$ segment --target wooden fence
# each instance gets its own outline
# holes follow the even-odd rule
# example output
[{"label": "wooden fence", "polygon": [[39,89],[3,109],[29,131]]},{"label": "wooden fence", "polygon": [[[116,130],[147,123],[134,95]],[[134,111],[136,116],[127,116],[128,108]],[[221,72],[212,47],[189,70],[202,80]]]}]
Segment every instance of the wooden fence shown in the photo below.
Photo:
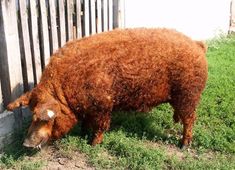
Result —
[{"label": "wooden fence", "polygon": [[235,0],[231,0],[230,7],[230,19],[229,32],[230,34],[234,34],[235,32]]},{"label": "wooden fence", "polygon": [[1,81],[0,86],[0,113],[8,103],[18,97],[25,91],[32,89],[39,81],[42,72],[49,60],[51,54],[57,49],[62,46],[68,41],[104,31],[107,31],[117,27],[124,27],[124,0],[0,0],[0,77]]}]

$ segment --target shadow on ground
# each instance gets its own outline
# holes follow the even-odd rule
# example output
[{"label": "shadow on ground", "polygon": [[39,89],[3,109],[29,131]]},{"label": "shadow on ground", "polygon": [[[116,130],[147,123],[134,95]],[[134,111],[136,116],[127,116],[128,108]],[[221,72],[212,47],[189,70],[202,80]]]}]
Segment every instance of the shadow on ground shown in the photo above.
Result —
[{"label": "shadow on ground", "polygon": [[[111,127],[110,128],[109,132],[105,132],[107,133],[115,131],[115,132],[121,130],[128,136],[126,137],[135,137],[141,139],[145,139],[151,141],[158,141],[165,142],[178,145],[178,143],[181,137],[182,126],[178,123],[177,125],[173,123],[173,119],[172,117],[173,113],[169,105],[165,105],[162,107],[160,107],[153,109],[153,111],[149,113],[130,112],[126,112],[122,111],[112,113]],[[68,135],[73,136],[81,136],[81,129],[79,124],[72,129]],[[91,138],[91,134],[85,137],[88,139],[88,142]]]},{"label": "shadow on ground", "polygon": [[[179,130],[173,128],[172,117],[172,112],[165,109],[158,108],[153,112],[148,113],[126,112],[116,112],[112,113],[112,119],[111,124],[110,131],[117,131],[122,130],[127,136],[131,137],[135,137],[141,139],[145,139],[151,141],[161,141],[169,143],[177,144],[179,140]],[[28,149],[22,146],[23,140],[26,135],[28,126],[29,126],[30,121],[23,122],[23,128],[14,134],[13,143],[7,146],[3,149],[3,153],[0,159],[1,163],[5,164],[9,164],[9,160],[18,161],[16,160],[20,159],[25,156],[32,156],[36,154],[38,150]],[[69,132],[68,136],[81,136],[81,128],[79,123]],[[89,135],[85,137],[88,142],[92,135]],[[168,111],[170,113],[164,113]]]}]

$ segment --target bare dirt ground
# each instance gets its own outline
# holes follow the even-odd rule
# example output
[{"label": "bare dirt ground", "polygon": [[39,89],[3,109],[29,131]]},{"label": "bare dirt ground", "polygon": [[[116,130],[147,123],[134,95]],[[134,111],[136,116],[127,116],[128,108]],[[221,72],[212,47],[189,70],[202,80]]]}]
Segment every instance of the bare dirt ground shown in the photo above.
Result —
[{"label": "bare dirt ground", "polygon": [[51,146],[46,146],[48,147],[43,148],[39,153],[33,156],[31,156],[25,159],[27,159],[32,161],[36,161],[41,160],[46,165],[41,169],[44,170],[84,170],[82,169],[90,170],[94,170],[95,168],[90,165],[89,164],[85,155],[77,151],[72,154],[73,155],[65,156],[63,155],[58,152],[55,147]]},{"label": "bare dirt ground", "polygon": [[214,158],[216,154],[217,153],[209,150],[206,152],[202,154],[203,153],[197,153],[199,152],[194,149],[190,148],[191,147],[186,148],[183,150],[178,147],[174,145],[169,144],[167,145],[160,143],[150,142],[146,142],[146,145],[150,147],[157,148],[161,148],[165,151],[167,156],[171,157],[175,156],[176,157],[180,160],[182,161],[188,156],[190,156],[194,158],[199,158],[199,156],[203,157],[205,159],[213,159],[213,156]]},{"label": "bare dirt ground", "polygon": [[[88,159],[86,155],[77,151],[70,152],[69,155],[63,154],[56,149],[55,146],[51,145],[52,146],[47,146],[45,147],[35,155],[24,158],[30,161],[42,161],[45,166],[41,169],[44,170],[94,170],[97,169],[88,163]],[[184,151],[173,145],[165,145],[161,143],[150,142],[146,142],[146,146],[156,148],[160,148],[164,149],[168,156],[171,157],[175,156],[181,160],[185,160],[183,159],[187,156],[185,155],[190,155],[195,158],[199,156],[197,152],[196,151],[192,149],[188,149]],[[213,155],[212,153],[208,153],[203,156],[205,156],[209,159],[214,156]]]},{"label": "bare dirt ground", "polygon": [[[71,153],[73,154],[67,156],[62,154],[53,146],[48,146],[46,147],[45,147],[35,155],[33,156],[28,156],[26,159],[33,161],[39,161],[39,160],[43,161],[45,165],[42,169],[43,170],[79,170],[84,169],[89,170],[93,170],[97,169],[88,163],[88,159],[86,155],[77,151]],[[169,145],[168,146],[164,146],[164,150],[165,150],[168,156],[176,156],[182,160],[184,159],[185,155],[180,149],[175,146]],[[161,144],[151,142],[147,142],[146,145],[150,147],[163,147],[163,145]],[[197,157],[197,153],[193,150],[189,150],[186,152],[192,156]]]}]

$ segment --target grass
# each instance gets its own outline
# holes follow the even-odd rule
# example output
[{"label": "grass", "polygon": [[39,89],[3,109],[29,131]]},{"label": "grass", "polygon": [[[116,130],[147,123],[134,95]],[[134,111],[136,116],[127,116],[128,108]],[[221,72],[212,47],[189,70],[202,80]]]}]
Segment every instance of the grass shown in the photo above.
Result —
[{"label": "grass", "polygon": [[[14,135],[14,142],[10,145],[5,148],[0,156],[0,169],[7,169],[26,170],[38,170],[42,168],[45,164],[42,160],[30,160],[29,162],[29,157],[36,155],[37,153],[36,151],[32,151],[22,147],[23,140],[26,134],[26,130],[22,131],[16,131],[16,133]],[[24,126],[23,129],[26,129],[27,125],[29,125],[29,123],[30,122],[26,121]]]},{"label": "grass", "polygon": [[[200,104],[197,110],[198,118],[194,128],[194,139],[190,150],[181,151],[177,148],[179,139],[181,138],[182,127],[178,124],[174,124],[172,118],[172,108],[167,104],[162,105],[154,109],[148,114],[130,113],[124,112],[114,113],[112,120],[111,130],[105,134],[104,141],[101,145],[93,147],[87,144],[87,139],[80,138],[80,127],[78,126],[69,134],[64,138],[55,142],[54,145],[58,150],[59,153],[67,157],[73,155],[73,152],[78,151],[82,152],[87,156],[89,163],[97,169],[222,169],[226,170],[235,169],[235,55],[235,37],[223,38],[208,41],[209,46],[207,56],[209,67],[209,79]],[[23,136],[22,133],[18,141],[15,142],[13,150],[6,149],[0,159],[0,168],[5,169],[9,168],[16,169],[41,169],[45,164],[40,160],[35,162],[27,160],[33,153],[22,148],[21,144]]]}]

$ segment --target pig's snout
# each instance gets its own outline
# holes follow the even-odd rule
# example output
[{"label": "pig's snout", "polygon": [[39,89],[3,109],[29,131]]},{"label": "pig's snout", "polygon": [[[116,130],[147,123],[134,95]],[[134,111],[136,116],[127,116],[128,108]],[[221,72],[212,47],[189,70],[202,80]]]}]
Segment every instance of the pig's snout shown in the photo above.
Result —
[{"label": "pig's snout", "polygon": [[47,142],[49,138],[50,137],[46,134],[45,133],[43,134],[39,132],[33,132],[35,133],[28,134],[24,141],[23,146],[24,146],[28,148],[34,148],[41,149],[42,146],[47,143]]}]

